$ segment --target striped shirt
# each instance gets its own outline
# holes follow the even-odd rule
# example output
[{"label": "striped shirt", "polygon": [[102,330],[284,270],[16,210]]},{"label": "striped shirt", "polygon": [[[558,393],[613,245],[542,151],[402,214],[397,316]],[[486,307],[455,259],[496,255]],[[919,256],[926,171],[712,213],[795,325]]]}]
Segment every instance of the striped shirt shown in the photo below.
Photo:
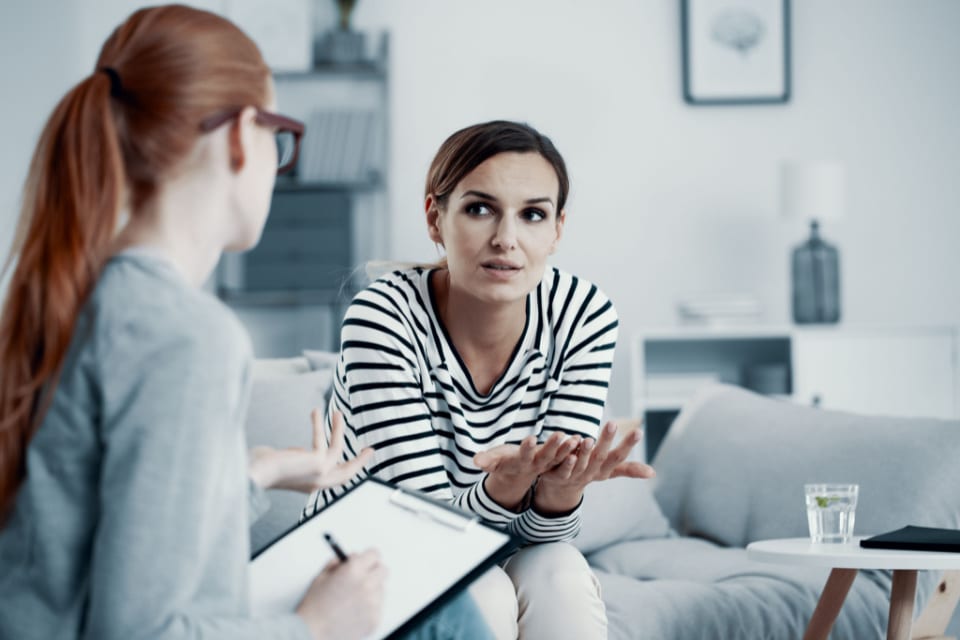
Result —
[{"label": "striped shirt", "polygon": [[[348,309],[342,326],[341,350],[329,409],[342,411],[346,427],[345,457],[350,458],[366,446],[374,449],[374,456],[365,473],[449,502],[474,513],[491,524],[504,527],[529,542],[547,542],[573,539],[579,530],[580,506],[566,514],[546,516],[529,507],[520,514],[501,507],[484,491],[484,473],[473,464],[474,454],[501,444],[518,444],[530,434],[543,441],[554,432],[597,438],[606,397],[618,330],[618,319],[612,303],[594,284],[549,267],[539,285],[527,296],[526,325],[506,369],[487,394],[479,393],[439,318],[428,270],[416,268],[388,274],[357,295]],[[307,502],[303,516],[308,516],[347,489],[341,488],[314,493]]]}]

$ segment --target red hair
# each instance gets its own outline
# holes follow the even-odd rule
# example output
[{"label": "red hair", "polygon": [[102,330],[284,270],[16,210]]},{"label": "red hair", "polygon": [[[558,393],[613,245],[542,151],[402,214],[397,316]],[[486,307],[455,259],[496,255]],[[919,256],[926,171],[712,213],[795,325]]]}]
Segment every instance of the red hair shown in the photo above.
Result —
[{"label": "red hair", "polygon": [[123,209],[135,216],[189,153],[200,135],[199,122],[214,113],[250,105],[265,107],[270,73],[253,41],[228,20],[211,13],[178,5],[169,5],[136,11],[110,35],[102,47],[95,71],[64,96],[48,120],[38,142],[25,184],[21,214],[8,265],[15,264],[0,319],[0,520],[1,524],[25,475],[25,453],[30,440],[42,420],[72,338],[75,321],[92,290],[110,250]]}]

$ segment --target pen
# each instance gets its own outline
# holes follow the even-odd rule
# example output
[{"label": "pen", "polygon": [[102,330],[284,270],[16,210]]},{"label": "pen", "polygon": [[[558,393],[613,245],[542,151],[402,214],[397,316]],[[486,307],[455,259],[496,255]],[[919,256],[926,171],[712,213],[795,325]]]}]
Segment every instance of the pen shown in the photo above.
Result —
[{"label": "pen", "polygon": [[345,562],[349,559],[342,549],[338,544],[333,538],[329,532],[325,532],[323,535],[325,540],[331,548],[337,557],[340,562]]}]

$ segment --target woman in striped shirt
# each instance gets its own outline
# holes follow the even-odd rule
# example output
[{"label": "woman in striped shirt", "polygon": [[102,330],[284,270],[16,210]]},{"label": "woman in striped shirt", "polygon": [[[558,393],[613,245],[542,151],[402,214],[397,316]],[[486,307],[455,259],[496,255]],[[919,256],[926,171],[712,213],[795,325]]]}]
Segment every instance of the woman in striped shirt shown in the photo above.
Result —
[{"label": "woman in striped shirt", "polygon": [[[365,472],[449,502],[513,532],[529,544],[473,590],[481,604],[496,598],[501,603],[483,608],[498,636],[541,638],[605,638],[607,622],[597,583],[583,557],[567,542],[577,535],[583,491],[588,483],[618,476],[651,477],[651,468],[625,459],[640,437],[634,433],[614,448],[615,426],[600,426],[619,324],[613,305],[595,285],[545,264],[561,238],[569,183],[563,159],[549,139],[527,125],[497,120],[459,130],[444,142],[432,163],[426,183],[425,210],[430,238],[445,249],[446,257],[438,265],[394,271],[357,295],[345,316],[331,411],[332,420],[345,421],[347,456],[369,447],[375,452]],[[304,512],[308,515],[343,490],[330,490],[312,495]]]}]

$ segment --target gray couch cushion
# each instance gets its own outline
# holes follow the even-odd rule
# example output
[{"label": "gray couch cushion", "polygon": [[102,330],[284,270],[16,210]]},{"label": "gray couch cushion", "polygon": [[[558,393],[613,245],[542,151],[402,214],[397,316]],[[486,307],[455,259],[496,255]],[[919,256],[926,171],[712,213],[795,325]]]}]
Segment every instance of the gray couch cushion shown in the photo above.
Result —
[{"label": "gray couch cushion", "polygon": [[[802,637],[808,620],[817,600],[823,581],[810,576],[798,575],[776,578],[761,574],[746,574],[715,584],[673,580],[641,581],[597,569],[608,618],[609,640],[647,640],[721,638],[725,640],[795,640]],[[845,639],[884,638],[886,622],[885,593],[866,576],[857,577],[834,628],[831,638]]]},{"label": "gray couch cushion", "polygon": [[[761,563],[748,560],[744,549],[722,547],[701,539],[682,537],[622,543],[591,555],[589,559],[600,579],[610,625],[610,638],[703,638],[746,639],[763,638],[791,640],[801,637],[828,575],[827,568]],[[890,575],[884,572],[861,572],[856,579],[835,626],[833,638],[882,638],[886,623]],[[931,585],[925,584],[923,598]]]},{"label": "gray couch cushion", "polygon": [[572,543],[583,553],[587,554],[623,541],[667,537],[670,533],[670,526],[652,494],[652,487],[647,481],[624,478],[619,478],[589,485],[584,492],[584,500],[581,515],[581,531]]},{"label": "gray couch cushion", "polygon": [[860,484],[855,535],[882,533],[908,524],[960,528],[960,421],[871,417],[814,409],[764,397],[735,387],[719,386],[688,405],[671,428],[653,463],[658,473],[655,494],[666,517],[681,534],[693,534],[730,546],[742,547],[754,540],[806,536],[807,532],[802,485],[812,482],[855,482]]}]

